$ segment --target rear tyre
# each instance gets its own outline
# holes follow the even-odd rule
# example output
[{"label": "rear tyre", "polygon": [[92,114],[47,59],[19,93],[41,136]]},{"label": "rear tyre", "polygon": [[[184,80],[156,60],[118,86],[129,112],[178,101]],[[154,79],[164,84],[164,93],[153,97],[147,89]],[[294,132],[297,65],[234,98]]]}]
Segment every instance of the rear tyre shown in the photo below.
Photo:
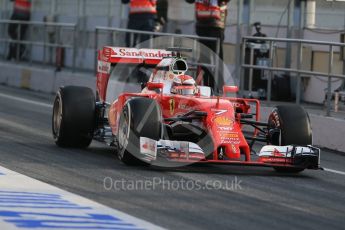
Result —
[{"label": "rear tyre", "polygon": [[[293,105],[282,105],[276,107],[269,116],[268,125],[269,130],[278,129],[282,130],[280,136],[270,139],[270,144],[282,146],[289,145],[312,145],[312,132],[311,125],[309,117],[307,113],[301,106]],[[291,173],[296,173],[300,172],[304,170],[304,168],[294,168],[278,167],[273,168],[278,172]]]},{"label": "rear tyre", "polygon": [[55,142],[58,146],[63,147],[85,148],[89,146],[92,140],[95,123],[95,97],[93,91],[90,89],[85,87],[69,86],[68,87],[60,88],[56,95],[53,108],[52,125],[52,131]]},{"label": "rear tyre", "polygon": [[158,140],[161,138],[162,128],[162,116],[161,112],[160,107],[156,101],[152,99],[146,98],[134,98],[127,101],[120,115],[119,122],[119,126],[117,138],[118,142],[118,155],[120,160],[124,163],[128,165],[146,165],[148,164],[141,160],[140,151],[140,137],[146,137],[151,139]]}]

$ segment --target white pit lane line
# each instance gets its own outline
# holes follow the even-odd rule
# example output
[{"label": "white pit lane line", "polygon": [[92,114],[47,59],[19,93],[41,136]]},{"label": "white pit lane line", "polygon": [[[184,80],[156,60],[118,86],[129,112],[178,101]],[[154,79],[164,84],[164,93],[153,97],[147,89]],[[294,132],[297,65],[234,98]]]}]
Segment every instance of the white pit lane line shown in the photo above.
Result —
[{"label": "white pit lane line", "polygon": [[44,107],[49,108],[53,108],[53,105],[46,103],[36,101],[23,98],[15,96],[5,94],[1,93],[0,92],[0,97],[8,99],[17,101],[30,104]]},{"label": "white pit lane line", "polygon": [[345,175],[345,172],[331,169],[325,168],[323,168],[324,170],[325,171],[337,174],[344,175]]},{"label": "white pit lane line", "polygon": [[73,229],[105,230],[116,229],[137,230],[142,229],[162,229],[162,228],[140,219],[134,217],[122,212],[105,206],[77,195],[65,191],[53,186],[4,168],[0,166],[0,230],[37,229],[62,229],[64,230]]}]

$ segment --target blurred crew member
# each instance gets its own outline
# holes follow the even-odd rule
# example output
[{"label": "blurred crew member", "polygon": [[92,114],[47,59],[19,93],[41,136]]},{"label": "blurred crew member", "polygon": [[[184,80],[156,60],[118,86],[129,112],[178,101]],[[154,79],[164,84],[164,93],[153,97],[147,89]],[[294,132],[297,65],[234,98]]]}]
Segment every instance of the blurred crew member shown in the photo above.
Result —
[{"label": "blurred crew member", "polygon": [[156,23],[155,32],[159,32],[161,31],[166,32],[166,26],[168,19],[168,0],[157,0],[157,19]]},{"label": "blurred crew member", "polygon": [[[10,20],[24,21],[28,21],[30,20],[31,10],[31,0],[14,0],[14,5],[13,12]],[[21,41],[24,39],[26,31],[29,25],[25,24],[21,24],[11,23],[8,28],[8,33],[11,39],[15,40],[19,40]],[[25,49],[25,45],[22,44],[18,45],[17,43],[13,42],[11,44],[10,42],[9,52],[7,58],[9,60],[17,57],[17,53],[18,47],[19,45],[19,58],[21,58],[24,53]]]},{"label": "blurred crew member", "polygon": [[[219,51],[218,55],[221,60],[223,59],[223,48],[224,34],[226,23],[228,4],[230,0],[185,0],[189,3],[195,3],[196,27],[196,35],[204,37],[214,37],[220,39],[220,44]],[[214,79],[216,82],[209,81],[209,85],[215,89],[214,83],[217,83],[218,87],[222,87],[224,83],[223,74],[223,65],[221,62],[219,66],[220,67],[219,71],[220,75],[218,79]],[[213,41],[209,41],[201,40],[200,42],[206,46],[214,52],[217,53],[217,42]],[[207,60],[207,56],[205,61],[208,61],[210,64],[210,60]],[[208,76],[204,76],[207,78]]]},{"label": "blurred crew member", "polygon": [[[257,32],[252,35],[254,37],[267,37],[267,35],[261,32],[261,23],[259,22],[255,22],[253,25],[256,31]],[[259,57],[264,57],[268,58],[269,52],[267,49],[266,51],[263,49],[255,49],[254,54],[255,59]],[[266,42],[266,41],[258,39],[252,39],[247,41],[250,42],[260,44],[265,44]],[[256,71],[262,71],[260,70],[253,70]]]},{"label": "blurred crew member", "polygon": [[[261,23],[259,22],[255,22],[254,25],[254,27],[256,31],[257,32],[252,35],[255,37],[267,37],[267,35],[261,32]],[[265,41],[261,40],[256,40],[252,42],[256,43],[266,43]]]},{"label": "blurred crew member", "polygon": [[[126,4],[130,3],[130,8],[128,25],[128,29],[147,31],[153,31],[155,30],[157,15],[157,0],[122,0],[122,4]],[[129,32],[126,36],[126,42],[128,47],[136,46],[138,38],[140,38],[138,42],[142,42],[149,39],[151,37],[148,35],[141,35],[139,36],[135,34],[131,36]]]}]

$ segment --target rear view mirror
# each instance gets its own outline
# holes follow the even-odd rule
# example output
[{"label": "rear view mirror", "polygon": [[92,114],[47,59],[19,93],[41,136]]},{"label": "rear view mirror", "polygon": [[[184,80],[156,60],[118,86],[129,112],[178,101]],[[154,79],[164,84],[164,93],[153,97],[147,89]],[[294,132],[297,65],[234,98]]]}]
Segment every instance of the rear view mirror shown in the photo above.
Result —
[{"label": "rear view mirror", "polygon": [[148,90],[153,90],[151,91],[159,89],[162,90],[164,88],[164,84],[163,83],[149,82],[146,84]]},{"label": "rear view mirror", "polygon": [[223,96],[226,96],[228,92],[229,93],[237,93],[239,90],[238,86],[223,86]]},{"label": "rear view mirror", "polygon": [[176,74],[181,74],[185,73],[188,69],[188,66],[186,61],[182,59],[177,59],[171,67],[170,71],[171,71]]}]

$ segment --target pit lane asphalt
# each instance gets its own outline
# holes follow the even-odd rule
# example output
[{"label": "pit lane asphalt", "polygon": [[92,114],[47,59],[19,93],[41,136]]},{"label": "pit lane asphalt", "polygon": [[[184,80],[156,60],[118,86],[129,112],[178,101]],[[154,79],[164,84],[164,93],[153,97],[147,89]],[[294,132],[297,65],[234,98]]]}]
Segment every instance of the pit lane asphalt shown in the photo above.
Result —
[{"label": "pit lane asphalt", "polygon": [[[324,171],[306,171],[298,175],[284,175],[276,173],[271,168],[259,168],[227,166],[197,166],[166,170],[141,167],[129,167],[124,165],[115,157],[114,150],[96,142],[92,143],[91,147],[85,150],[71,149],[62,149],[55,146],[51,134],[51,109],[43,103],[51,104],[54,96],[1,86],[0,93],[11,97],[0,96],[0,165],[15,171],[85,197],[140,218],[169,229],[344,229],[345,221],[345,175]],[[165,186],[161,184],[151,187],[147,190],[139,189],[130,191],[126,189],[119,190],[113,189],[109,191],[103,187],[105,178],[121,181],[125,180],[130,181],[141,180],[146,181],[165,180]],[[345,155],[324,150],[322,154],[322,167],[345,172]],[[188,182],[190,187],[194,182],[202,185],[213,182],[219,183],[212,189],[193,189],[189,191],[185,187],[179,189],[166,187],[182,179]],[[218,184],[229,185],[234,180],[241,181],[240,186],[227,189],[217,189]],[[23,98],[37,103],[15,100],[11,96]]]}]

